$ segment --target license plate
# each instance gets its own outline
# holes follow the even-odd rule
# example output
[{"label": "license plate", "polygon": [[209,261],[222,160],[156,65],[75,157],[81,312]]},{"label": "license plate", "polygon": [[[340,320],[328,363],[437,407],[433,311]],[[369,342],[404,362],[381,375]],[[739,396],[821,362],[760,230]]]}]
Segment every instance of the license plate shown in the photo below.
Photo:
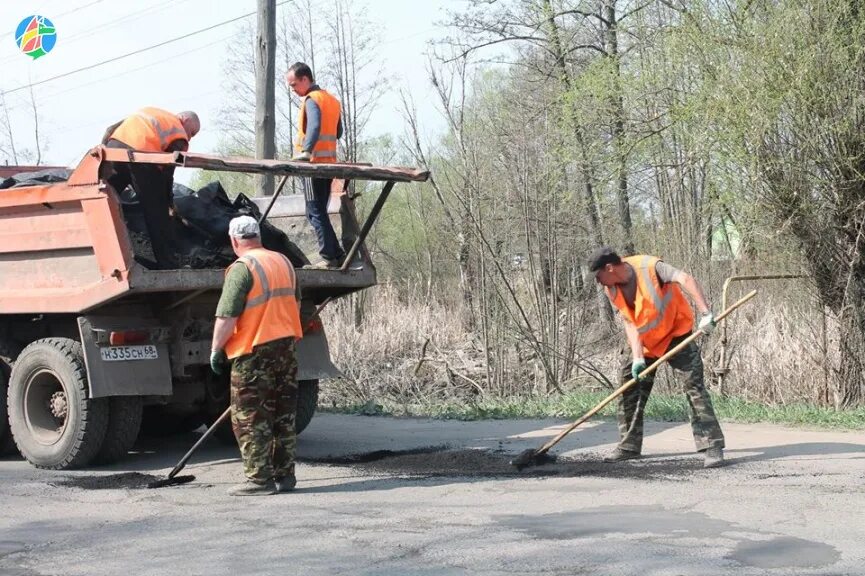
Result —
[{"label": "license plate", "polygon": [[145,360],[151,360],[159,358],[156,346],[152,345],[141,345],[139,346],[113,346],[100,348],[101,357],[103,361],[122,361]]}]

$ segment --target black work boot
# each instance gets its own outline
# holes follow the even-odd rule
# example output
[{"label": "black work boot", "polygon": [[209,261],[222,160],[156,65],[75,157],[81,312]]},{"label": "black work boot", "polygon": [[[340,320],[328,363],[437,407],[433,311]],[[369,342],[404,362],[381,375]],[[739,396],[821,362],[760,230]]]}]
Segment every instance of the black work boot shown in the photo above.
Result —
[{"label": "black work boot", "polygon": [[605,462],[610,463],[623,461],[633,459],[637,459],[641,457],[640,452],[620,448],[616,448],[602,460]]},{"label": "black work boot", "polygon": [[722,466],[725,464],[723,449],[719,447],[714,447],[706,450],[704,454],[704,468],[714,468]]},{"label": "black work boot", "polygon": [[280,493],[284,493],[293,491],[295,487],[297,482],[295,474],[293,472],[285,476],[276,478],[275,480],[276,491]]},{"label": "black work boot", "polygon": [[228,494],[234,496],[252,496],[271,495],[276,493],[277,489],[275,483],[271,480],[264,483],[259,483],[248,479],[245,483],[236,485],[229,489]]}]

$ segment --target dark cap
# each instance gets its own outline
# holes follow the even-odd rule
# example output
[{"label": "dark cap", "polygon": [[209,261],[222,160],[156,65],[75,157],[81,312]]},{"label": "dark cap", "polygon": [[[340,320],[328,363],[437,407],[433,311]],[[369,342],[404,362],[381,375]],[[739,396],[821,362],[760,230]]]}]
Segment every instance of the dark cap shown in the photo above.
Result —
[{"label": "dark cap", "polygon": [[594,273],[601,269],[608,264],[620,264],[622,261],[618,254],[611,248],[607,246],[602,246],[593,251],[588,260],[589,270]]}]

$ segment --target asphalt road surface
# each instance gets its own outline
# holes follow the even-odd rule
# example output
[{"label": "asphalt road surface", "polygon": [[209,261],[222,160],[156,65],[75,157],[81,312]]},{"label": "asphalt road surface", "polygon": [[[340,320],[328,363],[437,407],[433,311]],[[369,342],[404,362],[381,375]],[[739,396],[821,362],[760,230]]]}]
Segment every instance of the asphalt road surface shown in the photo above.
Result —
[{"label": "asphalt road surface", "polygon": [[195,434],[142,443],[128,459],[114,466],[78,472],[40,472],[19,459],[0,460],[0,576],[323,574],[426,576],[473,574],[650,575],[865,574],[865,434],[799,430],[765,425],[726,424],[728,467],[704,471],[687,424],[649,423],[643,459],[614,465],[599,462],[617,436],[612,422],[595,422],[575,431],[553,450],[560,458],[554,463],[516,473],[508,458],[553,436],[564,422],[549,420],[462,422],[333,415],[318,415],[300,439],[297,492],[252,498],[229,497],[226,488],[243,480],[236,450],[214,443],[203,448],[184,472],[197,475],[194,483],[152,490],[142,487],[148,480],[165,475],[194,441]]}]

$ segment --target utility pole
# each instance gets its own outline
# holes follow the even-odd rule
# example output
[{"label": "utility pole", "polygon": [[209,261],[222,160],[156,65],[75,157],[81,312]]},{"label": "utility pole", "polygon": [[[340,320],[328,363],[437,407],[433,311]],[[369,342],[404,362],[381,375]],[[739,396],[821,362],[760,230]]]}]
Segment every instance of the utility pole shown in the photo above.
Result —
[{"label": "utility pole", "polygon": [[[258,19],[255,52],[256,87],[255,126],[256,157],[260,159],[274,159],[276,153],[275,130],[275,66],[276,44],[276,0],[257,0]],[[256,191],[259,196],[271,196],[274,191],[274,180],[272,175],[258,175],[256,179]]]}]

